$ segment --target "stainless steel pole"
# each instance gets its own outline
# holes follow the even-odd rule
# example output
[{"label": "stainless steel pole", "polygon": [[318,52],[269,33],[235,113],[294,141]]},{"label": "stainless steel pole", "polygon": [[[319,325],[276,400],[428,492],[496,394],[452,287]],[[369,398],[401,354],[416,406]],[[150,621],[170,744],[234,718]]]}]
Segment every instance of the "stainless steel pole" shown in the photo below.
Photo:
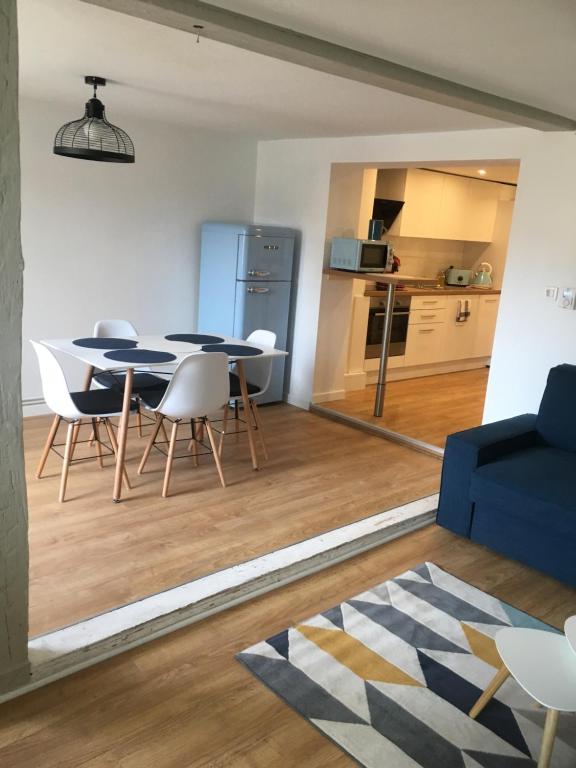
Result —
[{"label": "stainless steel pole", "polygon": [[374,416],[378,417],[382,417],[386,383],[386,376],[389,353],[389,347],[392,327],[395,292],[395,286],[392,284],[388,284],[388,289],[385,314],[382,337],[382,351],[379,368],[374,407]]}]

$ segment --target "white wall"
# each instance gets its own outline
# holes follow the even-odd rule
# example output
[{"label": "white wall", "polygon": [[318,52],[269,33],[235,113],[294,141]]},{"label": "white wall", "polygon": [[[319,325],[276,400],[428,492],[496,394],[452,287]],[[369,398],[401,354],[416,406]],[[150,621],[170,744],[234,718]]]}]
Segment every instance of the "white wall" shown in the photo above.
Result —
[{"label": "white wall", "polygon": [[[91,335],[95,320],[107,317],[126,317],[143,333],[193,330],[196,316],[200,223],[207,219],[253,221],[256,150],[255,142],[216,133],[201,133],[185,128],[114,113],[110,118],[128,131],[135,143],[136,161],[134,165],[87,162],[52,155],[53,136],[60,125],[76,116],[74,108],[23,99],[20,104],[22,169],[22,236],[25,265],[23,335],[23,399],[30,400],[42,396],[35,358],[27,340]],[[71,387],[80,385],[82,372],[73,363],[66,366]]]},{"label": "white wall", "polygon": [[545,284],[576,285],[576,229],[573,222],[576,199],[576,137],[569,133],[541,133],[527,129],[512,129],[319,140],[266,141],[259,144],[255,215],[262,223],[280,223],[302,229],[302,240],[290,394],[291,401],[304,405],[311,400],[321,284],[327,206],[331,163],[342,162],[419,166],[433,162],[448,164],[458,161],[517,159],[522,162],[486,405],[485,420],[491,420],[537,408],[550,366],[562,362],[576,362],[576,312],[563,311],[550,304],[542,295]]}]

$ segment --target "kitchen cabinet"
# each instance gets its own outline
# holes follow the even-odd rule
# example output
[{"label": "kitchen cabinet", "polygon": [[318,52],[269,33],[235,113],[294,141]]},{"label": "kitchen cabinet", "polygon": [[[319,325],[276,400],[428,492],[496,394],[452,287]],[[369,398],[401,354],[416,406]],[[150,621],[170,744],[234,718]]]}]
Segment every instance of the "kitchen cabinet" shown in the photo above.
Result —
[{"label": "kitchen cabinet", "polygon": [[[459,360],[473,358],[477,356],[475,352],[475,343],[478,325],[480,321],[478,310],[479,297],[462,295],[447,298],[446,311],[446,320],[444,332],[444,341],[443,360]],[[460,311],[464,311],[467,305],[470,314],[465,321],[459,322],[457,318]]]},{"label": "kitchen cabinet", "polygon": [[474,351],[474,357],[490,357],[492,349],[500,300],[498,295],[479,296],[478,301],[479,306],[478,313],[478,321],[475,332]]},{"label": "kitchen cabinet", "polygon": [[443,349],[444,331],[445,327],[443,323],[415,323],[408,326],[408,332],[406,342],[406,349],[404,357],[404,366],[415,366],[436,363],[440,362],[444,358]]},{"label": "kitchen cabinet", "polygon": [[[467,241],[488,242],[492,240],[501,186],[496,183],[420,169],[408,169],[404,172],[404,184],[402,197],[405,206],[389,230],[390,235],[410,237]],[[379,175],[378,195],[383,196],[389,195],[391,199],[397,199],[399,195],[398,170],[394,171],[388,187],[385,182],[388,171],[379,172],[384,175],[382,182]]]},{"label": "kitchen cabinet", "polygon": [[[455,294],[450,296],[429,297],[425,296],[412,298],[404,362],[405,367],[421,366],[439,363],[453,363],[458,361],[480,359],[490,357],[491,353],[499,303],[499,296],[494,294],[486,295]],[[469,316],[464,322],[457,322],[458,313],[466,308],[467,301]]]}]

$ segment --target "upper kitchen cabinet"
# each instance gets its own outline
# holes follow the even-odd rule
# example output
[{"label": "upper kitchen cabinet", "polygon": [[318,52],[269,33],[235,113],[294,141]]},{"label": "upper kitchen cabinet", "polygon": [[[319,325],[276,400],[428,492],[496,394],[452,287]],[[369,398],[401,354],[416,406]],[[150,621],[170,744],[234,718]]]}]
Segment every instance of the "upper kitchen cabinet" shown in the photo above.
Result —
[{"label": "upper kitchen cabinet", "polygon": [[417,169],[397,170],[379,170],[376,196],[385,198],[405,200],[403,208],[388,233],[399,236],[467,241],[488,242],[492,240],[501,186],[495,183],[432,171]]}]

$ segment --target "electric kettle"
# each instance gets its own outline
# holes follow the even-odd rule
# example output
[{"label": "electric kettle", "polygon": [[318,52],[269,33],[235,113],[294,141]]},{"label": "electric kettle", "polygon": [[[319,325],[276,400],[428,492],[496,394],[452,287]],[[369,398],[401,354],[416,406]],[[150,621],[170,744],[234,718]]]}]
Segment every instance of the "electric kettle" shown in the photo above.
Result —
[{"label": "electric kettle", "polygon": [[492,288],[492,277],[491,277],[493,269],[491,265],[487,262],[482,262],[474,276],[471,284],[477,287],[484,288]]}]

